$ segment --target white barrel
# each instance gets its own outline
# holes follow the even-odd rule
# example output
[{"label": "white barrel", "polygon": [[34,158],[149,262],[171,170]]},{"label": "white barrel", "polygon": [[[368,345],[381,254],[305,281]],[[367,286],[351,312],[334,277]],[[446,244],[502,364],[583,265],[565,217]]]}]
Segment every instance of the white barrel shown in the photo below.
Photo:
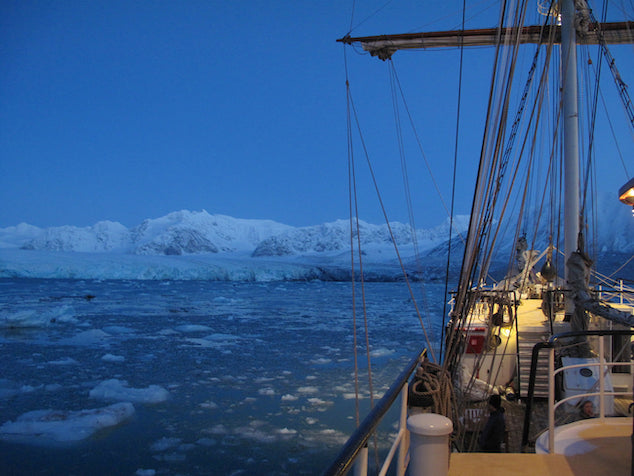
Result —
[{"label": "white barrel", "polygon": [[407,427],[410,432],[410,459],[408,473],[412,476],[444,476],[448,474],[449,464],[449,436],[454,429],[450,419],[442,415],[427,413],[423,413],[410,416],[407,421]]}]

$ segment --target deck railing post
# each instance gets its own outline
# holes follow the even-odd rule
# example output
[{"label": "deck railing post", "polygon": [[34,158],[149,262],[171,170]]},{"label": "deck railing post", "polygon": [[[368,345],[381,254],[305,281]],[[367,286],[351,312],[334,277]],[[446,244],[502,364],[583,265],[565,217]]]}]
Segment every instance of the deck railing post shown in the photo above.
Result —
[{"label": "deck railing post", "polygon": [[605,336],[599,336],[599,377],[599,389],[600,393],[599,398],[599,415],[602,420],[605,416],[605,369],[605,365],[604,342]]},{"label": "deck railing post", "polygon": [[367,476],[368,472],[368,447],[366,444],[359,452],[355,461],[354,466],[354,476]]},{"label": "deck railing post", "polygon": [[549,386],[548,397],[548,404],[549,438],[548,447],[549,453],[554,453],[555,449],[554,435],[555,423],[555,411],[554,407],[555,401],[555,377],[554,373],[555,367],[555,348],[550,346],[549,351],[548,385]]},{"label": "deck railing post", "polygon": [[624,301],[623,295],[624,291],[623,280],[621,280],[623,279],[619,280],[619,286],[620,294],[619,292],[620,298],[620,304],[623,304],[623,299]]},{"label": "deck railing post", "polygon": [[408,406],[408,384],[406,381],[401,392],[401,409],[399,423],[399,431],[405,432],[399,446],[399,449],[397,463],[397,476],[404,476],[406,469],[406,461],[409,444],[409,433],[407,428]]}]

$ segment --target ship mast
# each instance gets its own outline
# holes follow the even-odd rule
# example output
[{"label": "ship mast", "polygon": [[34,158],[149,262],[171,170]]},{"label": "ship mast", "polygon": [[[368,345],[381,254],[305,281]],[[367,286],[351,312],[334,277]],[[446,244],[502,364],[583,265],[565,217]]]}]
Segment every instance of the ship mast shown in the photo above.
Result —
[{"label": "ship mast", "polygon": [[[564,240],[565,262],[567,263],[572,253],[577,250],[577,241],[580,227],[579,164],[578,100],[577,65],[575,18],[575,11],[574,0],[561,0],[561,42],[562,52],[561,56],[563,81],[562,88],[564,159]],[[566,282],[569,281],[569,268],[566,264],[565,271]],[[571,312],[570,305],[566,313]]]},{"label": "ship mast", "polygon": [[[576,48],[578,44],[620,44],[631,43],[634,29],[634,22],[622,22],[600,23],[592,21],[588,24],[588,30],[577,36],[575,25],[576,8],[574,0],[560,0],[561,25],[541,25],[501,28],[474,29],[356,37],[346,36],[336,41],[348,44],[359,44],[372,55],[384,60],[390,59],[397,50],[473,46],[491,46],[504,43],[508,37],[515,43],[524,44],[528,43],[539,44],[546,38],[561,44],[563,89],[562,106],[563,112],[564,174],[564,235],[565,263],[577,249],[580,226],[580,187],[577,74],[577,59]],[[565,274],[567,282],[570,274],[567,265]]]}]

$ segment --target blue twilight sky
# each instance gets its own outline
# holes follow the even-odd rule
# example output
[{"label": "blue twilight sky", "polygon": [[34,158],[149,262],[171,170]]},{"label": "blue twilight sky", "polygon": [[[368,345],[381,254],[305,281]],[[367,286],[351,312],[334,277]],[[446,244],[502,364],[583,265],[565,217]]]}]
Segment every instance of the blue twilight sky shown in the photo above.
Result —
[{"label": "blue twilight sky", "polygon": [[[42,227],[68,224],[86,226],[107,219],[129,226],[182,209],[201,210],[244,218],[270,219],[295,226],[311,225],[348,217],[345,66],[343,48],[334,41],[350,30],[352,0],[304,0],[66,1],[2,0],[0,8],[0,228],[24,222]],[[447,190],[453,161],[458,52],[430,52],[434,66],[415,64],[419,74],[403,84],[410,91],[427,157],[441,187]],[[461,2],[357,1],[353,21],[355,35],[458,28]],[[462,152],[468,156],[458,175],[460,190],[470,197],[476,162],[480,136],[489,76],[478,78],[473,73],[491,69],[480,62],[491,57],[485,50],[468,60],[466,82],[480,91],[465,98],[462,107],[479,126],[464,126]],[[364,85],[369,76],[376,76],[381,84],[373,104],[379,112],[370,112],[358,103],[359,115],[392,116],[386,64],[350,50],[347,55],[353,94],[375,94]],[[391,192],[403,186],[398,158],[380,163],[376,171],[384,196],[400,196],[385,201],[392,220],[408,221],[402,192]],[[424,212],[417,226],[435,226],[445,217],[439,206],[430,207],[426,194],[433,186],[425,182],[411,198]],[[379,155],[394,155],[394,120],[391,124],[366,131]],[[495,1],[481,1],[469,13],[469,27],[493,27],[498,8]],[[380,211],[363,211],[360,215],[372,223],[381,223]],[[420,164],[408,170],[410,179],[428,174]],[[398,54],[404,68],[414,61],[411,53]],[[468,213],[466,201],[456,211]],[[617,188],[625,175],[621,168]]]}]

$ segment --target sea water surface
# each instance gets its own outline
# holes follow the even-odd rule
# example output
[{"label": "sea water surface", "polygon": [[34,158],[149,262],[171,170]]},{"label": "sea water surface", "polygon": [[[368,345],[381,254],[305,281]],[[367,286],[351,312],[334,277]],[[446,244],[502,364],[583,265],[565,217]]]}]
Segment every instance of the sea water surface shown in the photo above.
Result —
[{"label": "sea water surface", "polygon": [[[0,474],[101,474],[156,475],[321,474],[354,428],[353,325],[350,283],[305,282],[243,283],[193,281],[4,280],[0,280]],[[406,286],[402,283],[367,283],[366,290],[368,328],[375,392],[380,397],[403,367],[424,344],[423,334]],[[443,303],[443,285],[434,284],[415,290],[420,309],[435,320],[428,330],[437,340]],[[359,303],[357,317],[361,363],[367,376],[363,312]],[[363,413],[369,404],[367,384],[361,383]]]}]

